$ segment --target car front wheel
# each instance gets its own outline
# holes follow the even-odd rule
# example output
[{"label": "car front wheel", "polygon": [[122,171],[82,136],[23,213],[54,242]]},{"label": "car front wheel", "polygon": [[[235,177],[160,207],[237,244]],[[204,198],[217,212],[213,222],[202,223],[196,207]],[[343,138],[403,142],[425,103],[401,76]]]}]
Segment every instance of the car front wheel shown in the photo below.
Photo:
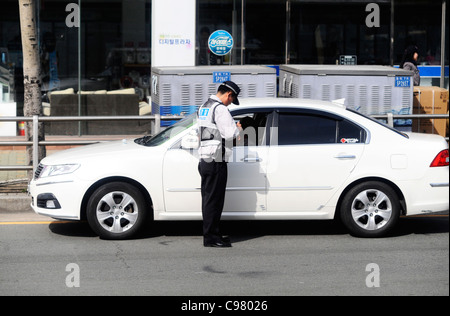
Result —
[{"label": "car front wheel", "polygon": [[99,187],[91,196],[87,205],[87,218],[90,226],[102,239],[126,239],[135,236],[136,234],[144,224],[147,212],[145,200],[141,192],[134,186],[130,184],[121,182],[112,182]]},{"label": "car front wheel", "polygon": [[342,221],[353,235],[361,237],[381,237],[386,235],[397,223],[400,215],[400,205],[398,197],[394,190],[388,185],[381,182],[372,181],[370,182],[362,183],[352,188],[345,196],[342,203],[340,212]]}]

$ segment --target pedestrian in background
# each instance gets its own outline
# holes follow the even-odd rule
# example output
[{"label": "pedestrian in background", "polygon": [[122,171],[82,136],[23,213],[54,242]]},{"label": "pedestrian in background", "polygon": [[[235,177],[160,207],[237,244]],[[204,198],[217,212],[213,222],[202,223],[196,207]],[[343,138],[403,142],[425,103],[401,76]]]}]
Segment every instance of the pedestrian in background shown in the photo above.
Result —
[{"label": "pedestrian in background", "polygon": [[419,56],[418,51],[418,47],[414,45],[413,45],[406,47],[402,61],[400,65],[400,68],[411,71],[415,74],[413,76],[414,86],[419,86],[420,84],[420,74],[417,66],[418,56]]}]

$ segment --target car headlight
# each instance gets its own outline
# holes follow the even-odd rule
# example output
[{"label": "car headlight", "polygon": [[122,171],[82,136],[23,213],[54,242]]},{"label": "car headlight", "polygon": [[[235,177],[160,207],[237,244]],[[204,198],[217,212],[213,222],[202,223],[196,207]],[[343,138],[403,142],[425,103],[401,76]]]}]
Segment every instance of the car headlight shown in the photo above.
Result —
[{"label": "car headlight", "polygon": [[61,165],[44,165],[39,175],[39,178],[69,174],[72,173],[77,170],[80,166],[79,164],[63,164]]}]

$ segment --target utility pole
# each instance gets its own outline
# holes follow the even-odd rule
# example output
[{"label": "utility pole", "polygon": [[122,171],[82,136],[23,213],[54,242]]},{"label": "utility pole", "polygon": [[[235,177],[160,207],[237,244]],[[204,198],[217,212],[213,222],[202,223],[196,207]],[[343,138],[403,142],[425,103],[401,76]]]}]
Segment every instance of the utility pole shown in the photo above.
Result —
[{"label": "utility pole", "polygon": [[[19,5],[21,33],[23,56],[24,88],[24,116],[42,115],[41,79],[41,68],[39,54],[39,43],[36,22],[36,0],[18,0]],[[33,137],[33,133],[32,122],[26,122],[25,127],[26,141],[32,141]],[[33,150],[32,146],[27,146],[28,165],[33,165]],[[39,141],[43,141],[45,136],[43,123],[41,121],[39,128],[39,133],[38,137]],[[41,160],[45,155],[45,147],[39,145],[39,152],[38,156]],[[28,171],[28,178],[31,179],[34,173]]]}]

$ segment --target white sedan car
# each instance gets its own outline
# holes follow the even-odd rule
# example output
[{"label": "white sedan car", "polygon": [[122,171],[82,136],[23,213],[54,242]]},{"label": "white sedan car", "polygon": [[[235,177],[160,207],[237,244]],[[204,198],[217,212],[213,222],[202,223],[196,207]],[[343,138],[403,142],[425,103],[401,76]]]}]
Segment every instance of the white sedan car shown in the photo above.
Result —
[{"label": "white sedan car", "polygon": [[[352,235],[365,237],[385,236],[395,225],[401,215],[410,215],[449,210],[449,145],[443,137],[427,134],[403,133],[335,103],[309,100],[273,99],[242,99],[241,106],[229,106],[233,117],[246,123],[246,129],[233,146],[233,153],[228,166],[228,178],[226,198],[222,219],[239,220],[327,220],[340,218]],[[29,187],[35,212],[58,219],[87,220],[92,228],[102,239],[124,239],[135,235],[147,220],[201,220],[201,199],[197,152],[198,140],[195,113],[155,136],[85,146],[58,152],[42,160]]]}]

